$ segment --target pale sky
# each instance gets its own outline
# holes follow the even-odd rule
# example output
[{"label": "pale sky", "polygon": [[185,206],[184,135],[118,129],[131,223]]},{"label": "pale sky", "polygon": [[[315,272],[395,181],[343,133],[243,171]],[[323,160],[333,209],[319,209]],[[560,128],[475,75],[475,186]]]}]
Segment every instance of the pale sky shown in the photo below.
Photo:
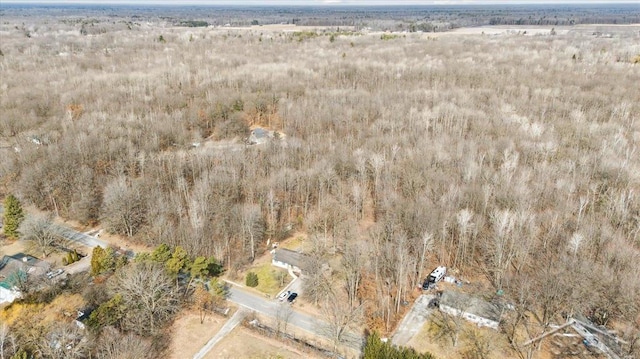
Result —
[{"label": "pale sky", "polygon": [[298,5],[302,6],[307,5],[381,5],[458,5],[491,4],[507,5],[512,4],[596,4],[619,3],[636,4],[640,7],[640,0],[390,0],[296,0],[185,0],[181,1],[159,0],[0,0],[0,4],[21,3],[19,4],[32,3],[100,4],[143,4],[182,5],[250,5],[254,6],[259,5],[265,6],[272,5],[288,5],[286,6]]}]

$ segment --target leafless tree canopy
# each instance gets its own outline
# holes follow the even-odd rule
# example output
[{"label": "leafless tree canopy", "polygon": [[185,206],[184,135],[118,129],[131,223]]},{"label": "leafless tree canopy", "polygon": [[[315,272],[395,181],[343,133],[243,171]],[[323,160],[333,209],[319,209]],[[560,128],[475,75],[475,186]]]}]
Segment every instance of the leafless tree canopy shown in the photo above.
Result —
[{"label": "leafless tree canopy", "polygon": [[[88,224],[99,223],[110,231],[150,245],[181,246],[192,256],[215,256],[227,269],[240,268],[267,251],[270,244],[300,230],[315,242],[310,299],[319,305],[333,294],[346,304],[345,314],[360,307],[369,326],[391,331],[405,301],[435,263],[460,270],[463,275],[482,275],[520,307],[529,309],[542,329],[567,313],[583,313],[603,325],[615,320],[637,323],[640,312],[640,117],[640,51],[636,26],[562,26],[596,19],[583,9],[572,16],[562,13],[557,26],[488,34],[441,34],[410,29],[411,20],[401,24],[406,33],[380,33],[377,29],[398,29],[398,22],[330,24],[357,28],[323,28],[286,32],[264,26],[240,29],[233,26],[183,27],[177,17],[160,18],[143,10],[138,17],[96,15],[91,22],[63,16],[27,17],[15,12],[3,13],[0,25],[0,173],[3,185],[27,204]],[[174,283],[160,270],[135,266],[115,276],[111,290],[145,311],[126,314],[130,327],[159,328],[175,311]],[[272,141],[252,146],[246,141],[255,125],[277,132]],[[549,18],[524,17],[523,23],[548,22]],[[228,25],[249,25],[232,14]],[[634,7],[624,20],[640,22]],[[442,27],[452,28],[453,19],[444,17]],[[517,23],[511,16],[496,23]],[[269,24],[280,16],[268,12]],[[486,13],[478,25],[490,21]]]},{"label": "leafless tree canopy", "polygon": [[111,293],[121,296],[125,311],[123,321],[123,328],[139,335],[156,334],[179,308],[175,284],[167,274],[163,266],[147,263],[136,263],[117,272],[112,279],[110,285]]}]

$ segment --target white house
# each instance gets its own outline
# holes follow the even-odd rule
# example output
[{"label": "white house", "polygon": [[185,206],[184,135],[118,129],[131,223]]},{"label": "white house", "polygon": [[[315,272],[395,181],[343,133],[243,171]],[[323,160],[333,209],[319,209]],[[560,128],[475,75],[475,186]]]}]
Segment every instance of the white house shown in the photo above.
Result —
[{"label": "white house", "polygon": [[9,303],[13,302],[15,299],[20,298],[20,293],[18,289],[17,288],[3,282],[0,282],[0,304]]}]

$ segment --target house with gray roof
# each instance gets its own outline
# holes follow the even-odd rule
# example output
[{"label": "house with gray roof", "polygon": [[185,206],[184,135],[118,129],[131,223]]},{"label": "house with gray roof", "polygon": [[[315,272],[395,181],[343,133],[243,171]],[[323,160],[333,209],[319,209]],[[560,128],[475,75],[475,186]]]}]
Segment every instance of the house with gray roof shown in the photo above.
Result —
[{"label": "house with gray roof", "polygon": [[45,274],[49,270],[50,266],[47,262],[42,261],[32,256],[23,253],[19,253],[11,256],[4,255],[0,261],[0,304],[13,302],[15,299],[20,297],[19,284],[28,278],[28,276],[40,276]]},{"label": "house with gray roof", "polygon": [[287,269],[292,269],[293,271],[302,272],[306,266],[306,262],[308,256],[302,253],[282,248],[278,248],[271,251],[272,255],[272,265],[282,268]]},{"label": "house with gray roof", "polygon": [[261,144],[263,144],[269,141],[274,138],[274,134],[273,131],[270,131],[260,127],[256,127],[256,128],[252,130],[249,137],[247,142],[252,145]]},{"label": "house with gray roof", "polygon": [[491,303],[470,295],[464,293],[451,291],[444,291],[439,300],[439,310],[453,316],[459,316],[480,326],[485,326],[493,329],[497,329],[500,322],[503,311],[503,307],[495,303]]}]

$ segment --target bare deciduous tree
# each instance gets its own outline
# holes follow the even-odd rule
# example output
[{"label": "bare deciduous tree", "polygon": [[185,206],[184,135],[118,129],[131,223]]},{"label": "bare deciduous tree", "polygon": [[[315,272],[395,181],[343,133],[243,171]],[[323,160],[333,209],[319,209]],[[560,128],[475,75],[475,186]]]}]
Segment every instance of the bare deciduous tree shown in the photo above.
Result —
[{"label": "bare deciduous tree", "polygon": [[345,283],[345,288],[347,295],[349,305],[353,306],[358,298],[358,291],[362,277],[362,272],[365,267],[365,257],[366,253],[363,249],[363,245],[356,243],[351,244],[347,244],[346,248],[341,261]]},{"label": "bare deciduous tree", "polygon": [[85,331],[82,330],[73,323],[60,323],[47,329],[46,333],[41,337],[38,343],[38,351],[43,357],[55,359],[78,359],[85,358],[89,355],[90,349],[90,344]]},{"label": "bare deciduous tree", "polygon": [[351,343],[355,340],[357,344],[357,336],[349,331],[355,329],[362,319],[363,309],[363,305],[351,306],[343,300],[334,296],[328,299],[323,303],[322,312],[327,321],[328,328],[319,328],[326,333],[333,343],[334,351],[338,350],[338,347],[344,343]]},{"label": "bare deciduous tree", "polygon": [[114,293],[121,295],[126,311],[123,321],[124,327],[140,335],[147,335],[156,333],[179,308],[179,304],[175,286],[162,265],[153,263],[135,263],[130,266],[118,271],[110,284],[110,290]]},{"label": "bare deciduous tree", "polygon": [[280,302],[277,306],[275,315],[274,319],[275,323],[275,328],[278,333],[286,333],[289,322],[293,313],[293,310],[290,304],[286,302]]},{"label": "bare deciduous tree", "polygon": [[103,330],[102,334],[96,345],[96,357],[99,359],[134,359],[152,356],[154,352],[150,342],[144,338],[131,334],[121,334],[114,328],[108,327]]},{"label": "bare deciduous tree", "polygon": [[23,239],[27,240],[32,242],[34,248],[46,258],[60,243],[61,238],[55,232],[52,221],[50,217],[36,216],[28,216],[22,223],[19,229]]},{"label": "bare deciduous tree", "polygon": [[104,193],[103,208],[101,216],[103,222],[108,230],[113,232],[131,237],[137,233],[146,219],[146,212],[144,199],[141,190],[138,186],[131,184],[124,176],[116,179],[106,186]]}]

